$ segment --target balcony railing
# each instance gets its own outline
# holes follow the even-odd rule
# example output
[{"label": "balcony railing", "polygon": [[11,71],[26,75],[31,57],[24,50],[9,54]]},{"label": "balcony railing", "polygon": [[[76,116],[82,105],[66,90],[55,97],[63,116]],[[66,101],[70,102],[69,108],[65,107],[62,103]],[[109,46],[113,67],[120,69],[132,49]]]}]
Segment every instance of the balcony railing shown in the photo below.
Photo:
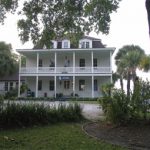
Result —
[{"label": "balcony railing", "polygon": [[73,73],[77,74],[75,73],[79,74],[82,73],[80,74],[87,73],[111,73],[111,67],[55,67],[57,68],[53,67],[38,67],[38,70],[37,67],[23,67],[21,68],[20,69],[20,74],[75,74]]}]

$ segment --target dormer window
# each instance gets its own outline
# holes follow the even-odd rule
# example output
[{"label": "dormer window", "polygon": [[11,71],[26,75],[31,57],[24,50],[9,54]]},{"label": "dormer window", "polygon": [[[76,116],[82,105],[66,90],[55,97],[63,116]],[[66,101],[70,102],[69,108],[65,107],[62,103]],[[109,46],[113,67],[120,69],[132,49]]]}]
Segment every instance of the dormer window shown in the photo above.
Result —
[{"label": "dormer window", "polygon": [[84,48],[89,48],[89,42],[86,42],[86,47]]},{"label": "dormer window", "polygon": [[57,41],[53,40],[52,39],[50,47],[53,49],[57,48]]},{"label": "dormer window", "polygon": [[62,48],[70,48],[70,41],[66,39],[67,40],[63,40],[62,43]]},{"label": "dormer window", "polygon": [[89,42],[82,42],[81,44],[81,48],[89,48],[89,44],[90,46]]},{"label": "dormer window", "polygon": [[54,46],[54,42],[51,43],[51,47],[53,50]]},{"label": "dormer window", "polygon": [[81,39],[79,42],[79,48],[92,48],[92,41],[87,39]]},{"label": "dormer window", "polygon": [[65,41],[64,44],[64,48],[69,48],[68,45],[68,41]]}]

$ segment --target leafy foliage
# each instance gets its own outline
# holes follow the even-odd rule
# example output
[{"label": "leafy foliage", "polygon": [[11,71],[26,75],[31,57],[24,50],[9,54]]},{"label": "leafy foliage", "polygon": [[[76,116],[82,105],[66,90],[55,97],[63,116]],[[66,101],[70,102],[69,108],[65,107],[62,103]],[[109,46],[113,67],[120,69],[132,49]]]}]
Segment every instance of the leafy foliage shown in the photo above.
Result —
[{"label": "leafy foliage", "polygon": [[102,33],[107,34],[109,31],[110,21],[110,14],[115,11],[118,7],[119,1],[121,0],[93,0],[89,1],[85,0],[50,0],[52,1],[46,0],[28,0],[30,1],[25,1],[24,4],[22,11],[19,13],[24,16],[25,16],[24,19],[20,19],[18,22],[18,27],[20,32],[19,35],[22,41],[22,42],[26,42],[31,39],[34,44],[35,45],[39,44],[39,40],[40,41],[40,45],[45,45],[50,48],[50,43],[49,41],[58,37],[69,36],[73,42],[74,42],[85,33],[88,33],[94,30],[98,33],[101,31]]},{"label": "leafy foliage", "polygon": [[140,63],[140,69],[146,72],[148,72],[150,69],[150,55],[146,56],[145,56]]},{"label": "leafy foliage", "polygon": [[45,106],[42,104],[23,104],[7,103],[7,105],[3,106],[1,110],[0,111],[0,128],[5,128],[20,127],[24,127],[36,125],[41,125],[53,123],[62,122],[69,122],[78,121],[83,118],[82,117],[81,113],[82,109],[81,109],[80,105],[76,104],[71,105],[71,104],[68,106],[61,104],[57,107],[53,106]]},{"label": "leafy foliage", "polygon": [[111,97],[109,94],[105,94],[104,97],[100,98],[100,104],[101,104],[105,114],[107,120],[112,122],[116,124],[125,124],[129,122],[135,123],[136,122],[140,120],[146,121],[144,120],[150,120],[149,114],[150,104],[150,82],[147,81],[137,80],[135,86],[133,93],[132,92],[130,99],[128,96],[124,91],[120,90],[112,90],[112,92]]},{"label": "leafy foliage", "polygon": [[100,102],[104,111],[107,120],[116,124],[125,123],[126,123],[129,118],[129,112],[130,110],[128,106],[128,99],[124,92],[123,92],[120,90],[114,90],[111,97],[109,96],[104,96],[104,97],[100,99]]},{"label": "leafy foliage", "polygon": [[117,71],[120,76],[120,83],[122,84],[121,86],[123,91],[123,84],[122,80],[125,79],[127,79],[127,95],[130,96],[130,83],[132,79],[134,84],[136,77],[136,72],[137,68],[141,68],[140,67],[141,62],[145,56],[144,50],[138,46],[134,45],[127,45],[125,46],[124,46],[120,49],[119,50],[115,57],[117,67]]},{"label": "leafy foliage", "polygon": [[13,73],[17,70],[18,66],[18,64],[13,53],[11,51],[12,49],[10,44],[6,44],[5,42],[0,42],[0,77],[2,77],[6,75],[9,75]]},{"label": "leafy foliage", "polygon": [[18,0],[1,0],[0,3],[0,23],[4,23],[4,19],[6,18],[6,13],[9,12],[14,13],[16,9],[18,6]]}]

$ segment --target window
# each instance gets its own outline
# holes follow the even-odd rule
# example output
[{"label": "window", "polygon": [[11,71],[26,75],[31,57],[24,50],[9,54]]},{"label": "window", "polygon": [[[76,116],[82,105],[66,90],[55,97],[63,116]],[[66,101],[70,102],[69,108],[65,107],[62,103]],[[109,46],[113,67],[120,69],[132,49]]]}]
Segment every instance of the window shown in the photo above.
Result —
[{"label": "window", "polygon": [[53,50],[54,46],[54,42],[51,42],[50,48],[52,48]]},{"label": "window", "polygon": [[85,42],[85,41],[81,43],[81,48],[89,48],[90,47],[90,43],[89,42]]},{"label": "window", "polygon": [[13,82],[10,82],[10,90],[13,90]]},{"label": "window", "polygon": [[95,79],[94,82],[94,91],[98,91],[98,86],[97,79]]},{"label": "window", "polygon": [[18,88],[18,82],[16,82],[16,88]]},{"label": "window", "polygon": [[80,60],[79,64],[80,62],[79,66],[81,67],[85,67],[85,59],[80,59]]},{"label": "window", "polygon": [[69,80],[65,80],[67,81],[64,81],[64,89],[69,89],[70,85],[70,81]]},{"label": "window", "polygon": [[54,80],[50,80],[49,85],[49,89],[50,91],[54,91]]},{"label": "window", "polygon": [[59,49],[63,48],[62,47],[62,42],[58,42],[57,47]]},{"label": "window", "polygon": [[86,47],[84,48],[89,48],[89,42],[86,42]]},{"label": "window", "polygon": [[85,80],[79,80],[79,91],[84,91],[85,89]]},{"label": "window", "polygon": [[38,90],[41,91],[42,89],[42,80],[39,80],[38,83]]},{"label": "window", "polygon": [[82,42],[81,44],[81,48],[85,48],[85,42]]},{"label": "window", "polygon": [[97,58],[94,58],[93,61],[93,67],[97,67]]},{"label": "window", "polygon": [[68,45],[69,47],[68,41],[65,41],[64,44],[64,48],[69,48]]},{"label": "window", "polygon": [[39,67],[42,67],[43,66],[42,59],[39,59]]},{"label": "window", "polygon": [[7,91],[8,91],[8,82],[5,82],[4,90]]}]

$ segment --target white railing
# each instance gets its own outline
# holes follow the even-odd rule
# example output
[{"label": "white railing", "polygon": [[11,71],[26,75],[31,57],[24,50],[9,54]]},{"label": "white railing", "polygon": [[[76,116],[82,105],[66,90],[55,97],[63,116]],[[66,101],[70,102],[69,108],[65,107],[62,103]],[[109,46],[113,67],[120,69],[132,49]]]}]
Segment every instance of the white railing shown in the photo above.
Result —
[{"label": "white railing", "polygon": [[21,68],[20,69],[20,74],[37,74],[35,73],[42,74],[55,74],[53,73],[60,74],[65,74],[80,73],[78,74],[83,73],[111,73],[111,68],[109,67],[92,67],[94,68],[90,67],[74,67],[76,68],[70,67],[56,67],[56,69],[55,71],[55,67],[38,67],[38,70],[37,67],[23,67]]}]

